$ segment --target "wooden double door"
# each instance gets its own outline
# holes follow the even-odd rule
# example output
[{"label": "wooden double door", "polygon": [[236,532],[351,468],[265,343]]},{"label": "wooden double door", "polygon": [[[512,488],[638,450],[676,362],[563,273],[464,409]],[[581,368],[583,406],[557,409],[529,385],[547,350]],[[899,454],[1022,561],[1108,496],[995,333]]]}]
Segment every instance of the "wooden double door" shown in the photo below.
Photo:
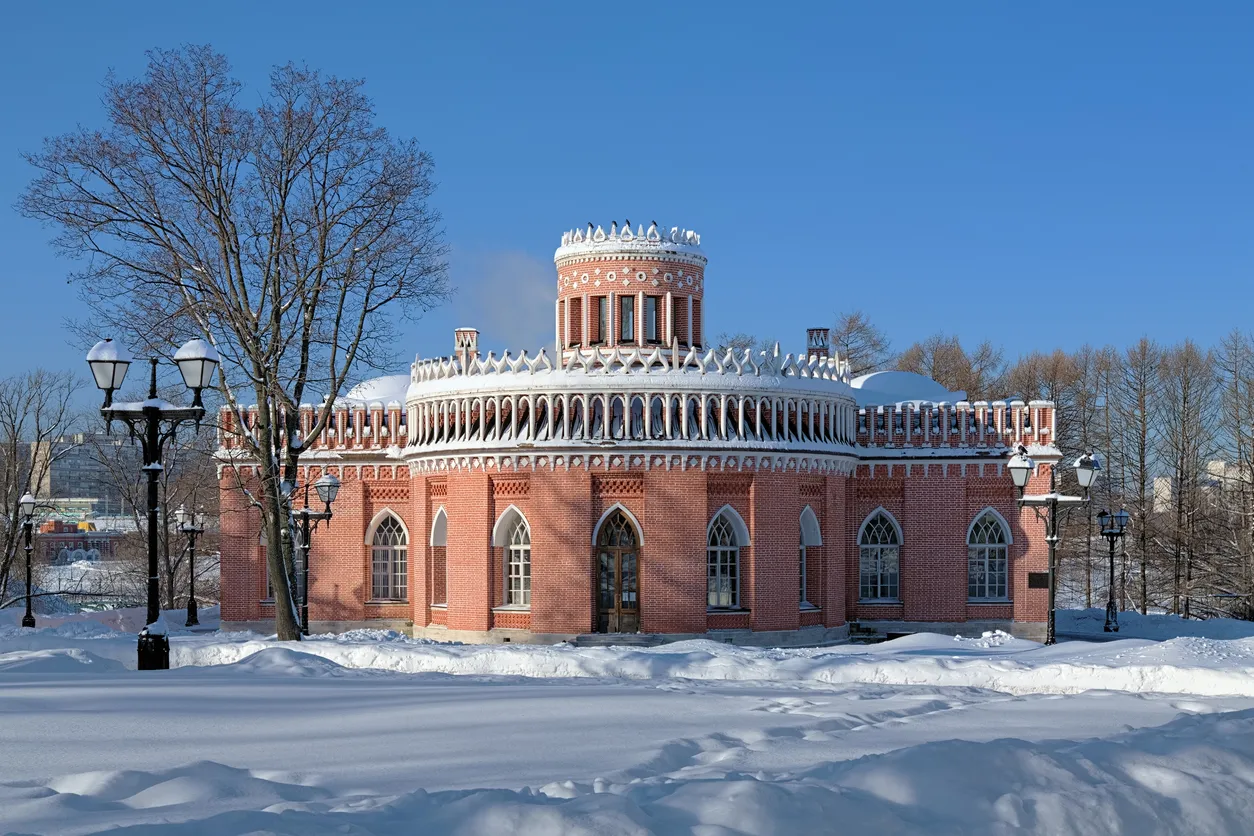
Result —
[{"label": "wooden double door", "polygon": [[595,554],[595,566],[597,577],[597,610],[596,631],[602,633],[635,633],[640,631],[639,604],[639,569],[640,555],[639,538],[629,518],[619,509],[604,521],[598,536]]}]

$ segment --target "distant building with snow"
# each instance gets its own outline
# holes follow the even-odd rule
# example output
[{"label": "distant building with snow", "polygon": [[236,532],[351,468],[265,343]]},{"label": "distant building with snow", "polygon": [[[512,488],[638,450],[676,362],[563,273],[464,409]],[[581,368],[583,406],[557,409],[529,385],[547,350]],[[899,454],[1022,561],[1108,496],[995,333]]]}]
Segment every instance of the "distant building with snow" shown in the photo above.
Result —
[{"label": "distant building with snow", "polygon": [[[842,637],[853,620],[887,629],[1007,630],[1034,636],[1043,634],[1048,592],[1028,585],[1028,574],[1046,569],[1044,530],[1032,511],[1020,511],[1005,464],[1016,445],[1026,445],[1039,466],[1029,489],[1043,492],[1056,462],[1054,405],[1045,401],[973,401],[920,375],[888,370],[851,379],[846,362],[831,351],[826,328],[809,329],[804,354],[714,352],[708,347],[704,300],[707,258],[699,236],[687,230],[616,226],[566,232],[555,255],[554,345],[536,354],[480,355],[475,329],[457,329],[451,356],[414,361],[408,374],[369,380],[336,402],[333,424],[308,442],[300,461],[302,483],[330,471],[343,481],[332,526],[314,536],[309,605],[315,630],[370,626],[399,628],[418,635],[473,641],[595,640],[595,634],[637,634],[659,639],[701,636],[743,643],[808,643]],[[259,518],[230,473],[221,479],[223,625],[267,627],[273,616]],[[234,435],[233,415],[223,413],[222,460],[248,480],[256,477]],[[307,439],[315,419],[313,406],[301,408],[301,432]]]}]

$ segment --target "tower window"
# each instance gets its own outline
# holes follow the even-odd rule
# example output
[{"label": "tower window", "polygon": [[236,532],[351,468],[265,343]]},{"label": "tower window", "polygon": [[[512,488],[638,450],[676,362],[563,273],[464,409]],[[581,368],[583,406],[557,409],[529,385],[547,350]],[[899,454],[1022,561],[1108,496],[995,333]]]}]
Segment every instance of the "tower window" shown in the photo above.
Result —
[{"label": "tower window", "polygon": [[635,342],[635,323],[634,319],[635,303],[635,298],[629,295],[625,295],[621,297],[620,330],[620,341],[625,342]]},{"label": "tower window", "polygon": [[608,322],[608,297],[600,296],[595,299],[597,312],[596,321],[596,330],[592,337],[591,344],[603,344],[606,340],[606,335],[609,329]]},{"label": "tower window", "polygon": [[650,296],[645,298],[645,332],[646,340],[651,343],[657,343],[661,341],[661,336],[659,327],[658,306],[659,299],[655,296]]}]

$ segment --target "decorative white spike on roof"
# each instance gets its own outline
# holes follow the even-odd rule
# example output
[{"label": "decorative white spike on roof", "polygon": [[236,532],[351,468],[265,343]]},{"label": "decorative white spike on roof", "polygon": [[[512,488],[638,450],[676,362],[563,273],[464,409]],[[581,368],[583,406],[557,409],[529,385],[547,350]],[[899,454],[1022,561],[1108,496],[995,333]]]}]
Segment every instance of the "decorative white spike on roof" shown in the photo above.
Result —
[{"label": "decorative white spike on roof", "polygon": [[583,252],[599,252],[609,250],[617,250],[647,252],[678,252],[698,256],[704,261],[704,255],[700,250],[701,236],[692,230],[676,226],[669,228],[669,232],[663,231],[652,221],[647,228],[642,224],[638,224],[634,232],[628,218],[620,228],[616,219],[612,221],[608,232],[601,226],[593,226],[590,222],[586,229],[570,229],[562,234],[560,246],[554,257],[558,258]]}]

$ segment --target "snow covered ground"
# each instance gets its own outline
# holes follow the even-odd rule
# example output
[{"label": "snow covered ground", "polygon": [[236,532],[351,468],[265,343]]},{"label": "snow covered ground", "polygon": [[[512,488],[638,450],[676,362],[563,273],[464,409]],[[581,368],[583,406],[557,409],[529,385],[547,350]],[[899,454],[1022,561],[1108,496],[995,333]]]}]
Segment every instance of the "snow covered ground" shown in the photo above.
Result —
[{"label": "snow covered ground", "polygon": [[768,651],[693,641],[649,649],[446,645],[370,631],[285,645],[250,634],[175,634],[170,672],[133,672],[135,639],[94,616],[32,631],[0,624],[0,832],[164,834],[697,834],[701,836],[814,833],[1254,833],[1254,639],[1072,642],[1048,648],[996,634],[968,640],[918,635],[882,645]]},{"label": "snow covered ground", "polygon": [[[1167,639],[1186,636],[1221,639],[1254,638],[1254,622],[1225,618],[1199,619],[1186,619],[1163,613],[1142,615],[1138,612],[1121,612],[1118,616],[1119,630],[1116,636],[1127,638]],[[1063,637],[1091,635],[1096,638],[1111,636],[1104,633],[1105,609],[1091,608],[1086,609],[1058,610],[1057,630]]]}]

